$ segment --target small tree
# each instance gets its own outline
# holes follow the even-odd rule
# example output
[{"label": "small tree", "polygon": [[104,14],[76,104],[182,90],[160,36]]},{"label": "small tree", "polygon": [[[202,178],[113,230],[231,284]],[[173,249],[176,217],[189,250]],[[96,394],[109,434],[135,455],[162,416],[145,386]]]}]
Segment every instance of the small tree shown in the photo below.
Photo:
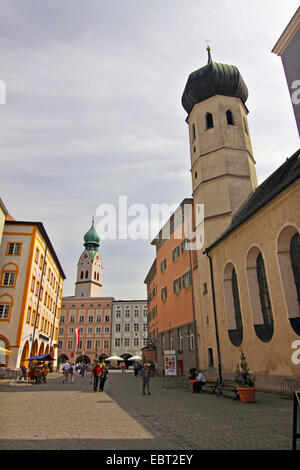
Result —
[{"label": "small tree", "polygon": [[250,374],[246,358],[243,352],[241,352],[240,364],[236,364],[235,375],[235,380],[240,387],[254,387],[255,381],[255,376],[252,374]]}]

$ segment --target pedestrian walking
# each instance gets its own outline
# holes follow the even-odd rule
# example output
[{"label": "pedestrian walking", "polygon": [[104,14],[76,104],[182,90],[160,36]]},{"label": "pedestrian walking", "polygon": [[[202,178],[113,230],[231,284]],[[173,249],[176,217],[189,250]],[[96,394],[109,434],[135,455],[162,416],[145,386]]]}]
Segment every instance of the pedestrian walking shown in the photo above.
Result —
[{"label": "pedestrian walking", "polygon": [[98,383],[100,388],[100,379],[102,368],[99,362],[98,362],[94,368],[93,367],[90,379],[90,383],[94,384],[93,385],[93,391],[96,392],[98,388]]},{"label": "pedestrian walking", "polygon": [[147,389],[147,394],[150,395],[150,372],[149,367],[147,363],[145,363],[143,368],[140,373],[140,374],[142,378],[142,394],[145,395]]},{"label": "pedestrian walking", "polygon": [[104,390],[104,386],[107,379],[108,377],[109,379],[109,374],[108,370],[105,363],[104,365],[103,363],[100,378],[99,392]]},{"label": "pedestrian walking", "polygon": [[138,377],[138,372],[139,374],[140,367],[138,363],[139,362],[134,362],[134,367],[133,365],[134,373],[135,377]]},{"label": "pedestrian walking", "polygon": [[71,365],[69,361],[67,360],[62,369],[64,376],[63,383],[68,383],[68,379],[70,371]]},{"label": "pedestrian walking", "polygon": [[47,376],[49,372],[49,367],[48,363],[45,362],[43,365],[41,376],[42,380],[43,383],[47,383]]},{"label": "pedestrian walking", "polygon": [[83,378],[85,373],[86,367],[87,367],[85,363],[82,363],[81,366],[79,374],[80,374]]},{"label": "pedestrian walking", "polygon": [[27,378],[27,370],[26,366],[22,365],[20,368],[19,382],[20,380],[21,382],[23,377],[26,382]]},{"label": "pedestrian walking", "polygon": [[73,364],[71,364],[71,366],[69,370],[70,375],[71,379],[71,383],[75,382],[74,381],[75,372],[76,368],[75,370],[75,365]]}]

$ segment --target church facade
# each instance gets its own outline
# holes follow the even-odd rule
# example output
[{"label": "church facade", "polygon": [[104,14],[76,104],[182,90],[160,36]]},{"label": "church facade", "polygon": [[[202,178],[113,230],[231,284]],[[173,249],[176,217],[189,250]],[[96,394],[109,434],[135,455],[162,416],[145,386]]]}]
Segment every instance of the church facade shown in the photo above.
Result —
[{"label": "church facade", "polygon": [[[300,371],[300,313],[299,309],[300,291],[300,239],[299,235],[300,223],[299,209],[300,193],[300,151],[298,151],[288,159],[265,181],[254,191],[233,218],[229,228],[206,250],[211,262],[210,267],[213,281],[210,288],[215,290],[215,311],[220,345],[220,359],[223,375],[230,374],[239,360],[240,352],[243,351],[256,376],[256,387],[279,390],[287,378],[297,381]],[[208,341],[204,331],[201,337],[203,349],[203,364],[205,368],[205,352],[213,338]]]},{"label": "church facade", "polygon": [[[298,379],[300,370],[300,244],[299,240],[300,218],[299,208],[300,192],[299,178],[300,170],[299,151],[288,159],[264,182],[258,186],[247,116],[249,112],[246,105],[248,94],[247,86],[236,66],[213,62],[208,46],[208,63],[189,75],[182,97],[182,104],[187,113],[186,121],[189,129],[190,165],[192,180],[195,231],[202,234],[202,247],[196,250],[196,261],[193,267],[194,304],[197,348],[197,366],[208,375],[231,378],[242,351],[246,357],[251,371],[255,374],[257,387],[263,389],[278,390],[286,379]],[[157,324],[162,326],[156,337],[167,333],[162,316],[168,317],[162,309],[157,310]],[[204,217],[197,222],[196,211],[199,206],[204,210]],[[197,224],[202,224],[202,230],[197,230]]]}]

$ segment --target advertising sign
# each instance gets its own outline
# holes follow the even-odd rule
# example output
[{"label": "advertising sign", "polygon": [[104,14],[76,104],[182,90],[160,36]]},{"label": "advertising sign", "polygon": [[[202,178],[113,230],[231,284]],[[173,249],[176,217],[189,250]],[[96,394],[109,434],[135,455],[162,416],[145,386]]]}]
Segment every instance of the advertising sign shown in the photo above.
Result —
[{"label": "advertising sign", "polygon": [[176,356],[175,351],[164,351],[164,362],[165,376],[175,376],[177,375],[176,364]]}]

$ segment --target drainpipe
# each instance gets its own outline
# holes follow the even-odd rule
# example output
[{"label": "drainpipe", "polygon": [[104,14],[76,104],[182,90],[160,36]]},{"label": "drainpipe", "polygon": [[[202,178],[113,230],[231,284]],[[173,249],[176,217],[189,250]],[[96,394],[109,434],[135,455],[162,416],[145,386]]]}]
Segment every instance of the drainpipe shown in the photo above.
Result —
[{"label": "drainpipe", "polygon": [[198,347],[198,334],[197,325],[195,317],[194,295],[193,276],[193,270],[191,258],[191,251],[189,248],[189,258],[191,277],[191,286],[192,302],[193,322],[194,331],[195,339],[196,360],[196,369],[199,369]]},{"label": "drainpipe", "polygon": [[222,374],[221,359],[220,348],[219,337],[217,320],[216,305],[215,298],[214,281],[213,270],[212,259],[210,255],[208,253],[208,249],[204,250],[204,254],[206,254],[209,259],[210,267],[210,274],[211,278],[212,294],[213,304],[214,318],[215,326],[216,338],[217,350],[218,358],[218,362],[219,380],[222,385],[222,381],[223,383]]},{"label": "drainpipe", "polygon": [[[196,369],[199,369],[199,358],[198,339],[198,333],[197,324],[195,316],[194,294],[193,271],[192,261],[191,254],[191,250],[189,246],[189,259],[191,278],[191,285],[192,303],[193,321],[194,335],[195,341],[196,361]],[[187,229],[189,242],[191,242],[190,230],[190,226],[188,222],[187,227]]]}]

